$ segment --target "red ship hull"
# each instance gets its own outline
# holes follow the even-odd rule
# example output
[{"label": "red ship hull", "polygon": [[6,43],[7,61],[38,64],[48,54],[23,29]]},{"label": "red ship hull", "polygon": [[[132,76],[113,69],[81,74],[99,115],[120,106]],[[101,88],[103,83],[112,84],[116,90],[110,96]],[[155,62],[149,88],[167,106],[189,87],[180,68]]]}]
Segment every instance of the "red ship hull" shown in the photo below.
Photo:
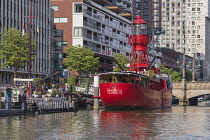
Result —
[{"label": "red ship hull", "polygon": [[171,90],[165,91],[158,90],[154,90],[149,88],[145,88],[140,85],[138,85],[127,83],[115,83],[109,82],[111,83],[104,83],[100,84],[100,94],[103,105],[108,109],[154,109],[167,108],[171,107],[172,101],[172,97]]}]

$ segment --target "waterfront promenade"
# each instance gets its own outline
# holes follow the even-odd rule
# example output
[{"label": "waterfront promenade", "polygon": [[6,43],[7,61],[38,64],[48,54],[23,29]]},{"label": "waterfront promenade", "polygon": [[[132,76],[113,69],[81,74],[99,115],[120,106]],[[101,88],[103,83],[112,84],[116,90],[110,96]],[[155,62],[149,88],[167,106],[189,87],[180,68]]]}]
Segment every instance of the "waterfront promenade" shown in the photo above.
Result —
[{"label": "waterfront promenade", "polygon": [[[32,98],[25,103],[23,101],[22,103],[17,102],[5,102],[4,105],[3,109],[0,109],[0,116],[5,115],[14,115],[27,114],[42,113],[61,112],[67,112],[76,111],[77,109],[76,102],[71,100],[69,100],[65,97],[55,98],[49,97],[45,97],[47,98]],[[17,103],[20,105],[18,106],[16,106]]]}]

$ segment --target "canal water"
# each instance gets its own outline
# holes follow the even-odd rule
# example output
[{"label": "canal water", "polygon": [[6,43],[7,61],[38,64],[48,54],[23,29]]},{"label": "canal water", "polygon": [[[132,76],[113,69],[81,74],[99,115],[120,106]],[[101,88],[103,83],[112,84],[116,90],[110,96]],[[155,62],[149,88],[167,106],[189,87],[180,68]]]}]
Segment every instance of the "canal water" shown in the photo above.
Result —
[{"label": "canal water", "polygon": [[76,113],[72,112],[45,114],[30,115],[8,116],[0,116],[0,140],[87,140],[156,140],[210,140],[210,107],[204,107],[190,106],[186,107],[180,106],[173,106],[173,108],[161,110],[142,110],[124,111],[88,110],[80,110]]}]

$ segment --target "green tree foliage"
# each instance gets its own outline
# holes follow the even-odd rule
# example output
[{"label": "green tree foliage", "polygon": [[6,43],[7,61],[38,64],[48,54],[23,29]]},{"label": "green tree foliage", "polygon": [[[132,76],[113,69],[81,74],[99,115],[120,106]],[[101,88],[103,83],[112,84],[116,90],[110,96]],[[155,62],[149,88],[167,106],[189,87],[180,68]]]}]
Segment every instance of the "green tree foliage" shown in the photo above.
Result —
[{"label": "green tree foliage", "polygon": [[[26,33],[23,37],[22,34],[20,30],[16,30],[15,28],[10,28],[8,29],[4,29],[3,32],[0,33],[1,38],[0,45],[0,60],[4,60],[2,64],[1,63],[1,68],[6,68],[9,66],[14,68],[14,77],[16,77],[16,71],[20,69],[25,67],[29,59],[29,51],[30,41],[29,34]],[[33,60],[35,56],[35,43],[32,39],[31,43],[32,51],[31,59]]]},{"label": "green tree foliage", "polygon": [[76,78],[77,80],[76,76],[72,76],[74,75],[70,76],[67,78],[67,82],[70,86],[70,92],[76,91],[75,90]]},{"label": "green tree foliage", "polygon": [[[41,82],[43,81],[37,82],[38,81],[42,79],[40,78],[33,78],[33,82],[36,84],[32,84],[35,86],[41,87],[43,83]],[[36,81],[37,83],[35,83]]]},{"label": "green tree foliage", "polygon": [[123,54],[119,53],[118,53],[114,55],[114,58],[117,62],[118,63],[114,62],[114,70],[112,71],[123,71],[121,69],[117,64],[117,63],[126,71],[128,68],[126,66],[127,63],[129,63],[129,58]]},{"label": "green tree foliage", "polygon": [[171,76],[173,82],[174,80],[174,82],[180,80],[181,80],[181,74],[176,71],[172,71],[174,70],[171,68],[167,68],[163,65],[160,65],[160,73],[163,74],[167,74]]},{"label": "green tree foliage", "polygon": [[79,73],[79,77],[82,74],[88,74],[95,73],[98,69],[100,65],[99,64],[99,57],[94,57],[94,53],[91,49],[80,45],[78,45],[71,47],[67,48],[67,54],[66,59],[64,63],[65,66],[71,71],[76,71]]},{"label": "green tree foliage", "polygon": [[186,69],[185,78],[187,81],[191,81],[192,79],[192,72],[191,72],[187,70]]}]

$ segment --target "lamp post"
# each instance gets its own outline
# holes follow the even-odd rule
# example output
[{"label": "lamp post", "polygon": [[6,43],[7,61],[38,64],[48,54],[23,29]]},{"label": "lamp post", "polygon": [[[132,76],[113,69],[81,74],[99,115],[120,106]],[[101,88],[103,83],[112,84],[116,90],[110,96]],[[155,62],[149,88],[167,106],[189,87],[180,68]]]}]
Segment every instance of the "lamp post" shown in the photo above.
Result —
[{"label": "lamp post", "polygon": [[185,50],[184,48],[183,59],[182,72],[182,78],[183,86],[184,90],[183,88],[184,92],[183,102],[183,106],[187,106],[188,103],[187,98],[187,94],[186,96],[187,92],[186,86],[187,88],[185,75],[186,71],[186,61]]},{"label": "lamp post", "polygon": [[192,67],[192,81],[195,81],[195,56],[193,56]]},{"label": "lamp post", "polygon": [[[192,61],[191,62],[187,62],[192,66],[187,65],[189,71],[190,70],[192,73],[192,82],[195,82],[196,73],[197,69],[198,71],[200,67],[200,63],[196,64],[196,61],[195,56],[194,54]],[[190,67],[191,67],[191,68],[190,69]]]},{"label": "lamp post", "polygon": [[186,62],[185,49],[184,50],[182,60],[182,66],[179,66],[180,63],[178,59],[177,63],[178,67],[180,67],[182,70],[182,78],[183,90],[184,94],[182,102],[183,106],[186,106],[188,104],[187,99],[187,88],[185,87],[187,87],[186,83],[186,79],[185,75],[186,71]]},{"label": "lamp post", "polygon": [[185,50],[184,51],[183,55],[182,68],[182,81],[186,81],[185,75],[186,71],[186,63]]}]

